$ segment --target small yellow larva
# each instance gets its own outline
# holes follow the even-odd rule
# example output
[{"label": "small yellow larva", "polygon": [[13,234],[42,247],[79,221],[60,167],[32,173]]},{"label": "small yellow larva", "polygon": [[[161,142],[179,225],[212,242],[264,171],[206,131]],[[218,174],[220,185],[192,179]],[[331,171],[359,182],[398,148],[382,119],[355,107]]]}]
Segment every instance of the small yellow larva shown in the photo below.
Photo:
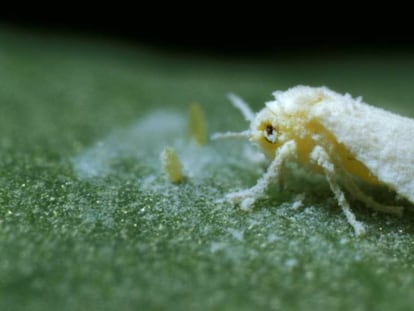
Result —
[{"label": "small yellow larva", "polygon": [[364,225],[355,219],[340,184],[347,189],[350,193],[369,207],[380,211],[401,215],[403,208],[399,206],[390,206],[381,204],[363,192],[353,180],[355,177],[370,184],[377,185],[384,185],[412,203],[414,203],[414,163],[412,137],[414,130],[414,120],[363,103],[361,98],[353,99],[349,94],[341,95],[325,87],[316,87],[298,86],[284,91],[277,91],[273,93],[275,100],[266,103],[266,107],[256,114],[239,98],[233,94],[229,96],[234,106],[239,109],[250,124],[250,129],[239,133],[228,132],[214,135],[213,138],[244,137],[257,144],[272,161],[267,170],[253,187],[226,195],[229,201],[239,204],[244,209],[248,209],[256,200],[262,196],[270,183],[278,178],[283,163],[293,159],[306,168],[324,174],[334,195],[357,236],[365,232]]},{"label": "small yellow larva", "polygon": [[181,163],[175,151],[172,147],[165,147],[161,154],[161,162],[163,166],[164,171],[171,182],[176,183],[183,181],[184,177],[182,172],[182,168]]},{"label": "small yellow larva", "polygon": [[201,146],[206,144],[207,140],[207,129],[206,120],[202,109],[200,105],[196,103],[190,105],[188,120],[188,126],[189,132],[191,136],[197,144]]}]

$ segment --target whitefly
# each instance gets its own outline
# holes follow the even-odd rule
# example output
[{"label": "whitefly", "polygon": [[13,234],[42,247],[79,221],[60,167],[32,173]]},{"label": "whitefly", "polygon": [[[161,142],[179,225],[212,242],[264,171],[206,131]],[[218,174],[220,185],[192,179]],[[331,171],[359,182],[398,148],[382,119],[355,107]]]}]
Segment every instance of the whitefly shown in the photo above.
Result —
[{"label": "whitefly", "polygon": [[365,231],[364,225],[356,219],[345,196],[343,188],[368,207],[383,212],[400,215],[404,209],[400,206],[391,206],[380,203],[365,193],[355,181],[355,179],[373,185],[384,185],[412,203],[414,203],[414,153],[411,135],[414,131],[414,120],[363,103],[361,98],[354,98],[348,94],[341,95],[325,87],[296,86],[286,91],[277,91],[273,93],[275,100],[268,102],[260,112],[254,113],[245,102],[234,94],[230,94],[229,97],[234,106],[239,109],[251,127],[246,131],[214,134],[213,138],[245,137],[257,145],[271,161],[267,170],[253,187],[227,194],[226,199],[232,203],[239,204],[242,209],[249,209],[265,192],[270,183],[279,179],[282,167],[286,161],[295,161],[307,169],[324,175],[338,203],[356,234],[361,236]]}]

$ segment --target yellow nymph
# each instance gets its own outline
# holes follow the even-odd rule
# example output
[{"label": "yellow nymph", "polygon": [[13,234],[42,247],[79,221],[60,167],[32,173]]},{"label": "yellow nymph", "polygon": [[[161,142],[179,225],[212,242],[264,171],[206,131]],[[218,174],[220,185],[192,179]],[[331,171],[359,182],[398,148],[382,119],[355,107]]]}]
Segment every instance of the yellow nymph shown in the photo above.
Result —
[{"label": "yellow nymph", "polygon": [[256,114],[239,98],[231,93],[229,97],[235,107],[239,109],[250,124],[250,129],[239,133],[231,132],[213,135],[213,138],[244,137],[257,144],[272,162],[254,187],[228,194],[225,199],[240,205],[242,209],[249,209],[256,200],[262,196],[271,182],[279,178],[281,168],[286,161],[293,159],[310,170],[324,174],[334,194],[348,221],[358,235],[365,232],[363,224],[356,219],[338,182],[340,176],[341,185],[357,198],[373,209],[398,215],[402,214],[402,207],[383,205],[365,194],[354,181],[355,177],[367,183],[385,185],[414,204],[414,168],[413,147],[411,135],[414,131],[414,120],[363,103],[361,98],[352,98],[349,94],[341,95],[325,87],[316,87],[298,86],[284,91],[277,91],[273,93],[275,100],[266,103],[266,107]]}]

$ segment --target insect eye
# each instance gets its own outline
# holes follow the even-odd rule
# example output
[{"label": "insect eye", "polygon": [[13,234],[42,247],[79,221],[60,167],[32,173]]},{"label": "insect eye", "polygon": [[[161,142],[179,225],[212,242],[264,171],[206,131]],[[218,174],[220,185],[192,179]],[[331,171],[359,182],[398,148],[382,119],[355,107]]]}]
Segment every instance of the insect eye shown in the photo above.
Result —
[{"label": "insect eye", "polygon": [[265,129],[264,130],[264,136],[267,141],[271,143],[275,143],[277,139],[277,135],[276,131],[272,125],[267,125]]}]

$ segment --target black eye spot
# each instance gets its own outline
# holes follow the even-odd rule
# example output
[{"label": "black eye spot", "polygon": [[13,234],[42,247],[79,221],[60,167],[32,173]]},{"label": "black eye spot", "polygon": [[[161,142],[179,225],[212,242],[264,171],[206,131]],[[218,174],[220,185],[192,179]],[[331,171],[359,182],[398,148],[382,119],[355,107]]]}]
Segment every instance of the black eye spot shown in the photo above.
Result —
[{"label": "black eye spot", "polygon": [[274,130],[273,126],[269,125],[267,125],[266,130],[266,132],[268,136],[272,136],[274,132]]},{"label": "black eye spot", "polygon": [[264,130],[264,138],[270,143],[276,143],[277,139],[277,133],[275,129],[272,125],[267,125],[265,129]]}]

